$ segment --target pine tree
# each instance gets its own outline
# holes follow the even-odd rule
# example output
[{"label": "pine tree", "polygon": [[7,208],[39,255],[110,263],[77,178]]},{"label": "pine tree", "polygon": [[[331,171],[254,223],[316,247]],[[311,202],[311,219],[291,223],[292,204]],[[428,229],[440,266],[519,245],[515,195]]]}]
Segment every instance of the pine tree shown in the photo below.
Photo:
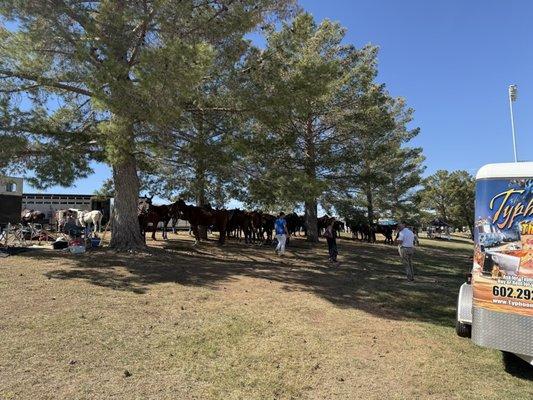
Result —
[{"label": "pine tree", "polygon": [[424,180],[421,196],[421,204],[426,208],[433,211],[439,218],[450,224],[461,227],[466,225],[473,234],[475,218],[474,208],[475,192],[475,178],[466,171],[460,170],[451,172],[444,170],[440,170],[435,173]]},{"label": "pine tree", "polygon": [[165,125],[163,134],[157,138],[160,142],[154,144],[148,158],[155,161],[160,160],[157,167],[148,172],[151,192],[170,199],[178,196],[194,202],[199,206],[214,204],[221,206],[229,199],[229,186],[231,182],[236,160],[233,143],[234,138],[238,136],[243,113],[241,106],[234,95],[235,75],[239,73],[237,69],[238,64],[249,44],[243,37],[234,35],[213,46],[214,60],[203,81],[189,99],[189,107],[173,120],[169,119]]},{"label": "pine tree", "polygon": [[345,198],[352,199],[353,204],[365,209],[369,224],[375,224],[376,216],[403,218],[403,208],[413,203],[414,188],[419,185],[423,159],[420,148],[412,148],[407,145],[410,140],[418,134],[418,129],[407,129],[412,119],[413,110],[406,107],[403,99],[390,97],[383,85],[374,85],[360,98],[359,103],[342,129],[347,132],[346,139],[339,147],[338,151],[342,156],[343,163],[336,184],[335,203]]},{"label": "pine tree", "polygon": [[310,14],[302,13],[290,24],[284,24],[278,31],[270,27],[266,32],[267,47],[264,51],[257,49],[251,50],[244,69],[247,73],[243,86],[242,94],[252,109],[253,120],[247,143],[253,150],[246,155],[249,165],[253,165],[248,184],[248,198],[270,204],[271,208],[284,203],[303,203],[306,217],[308,240],[317,242],[317,206],[324,193],[329,187],[331,171],[337,167],[338,161],[334,148],[342,138],[343,133],[337,128],[356,104],[359,95],[374,77],[375,47],[366,47],[360,50],[352,46],[343,44],[345,31],[339,24],[326,20],[317,25]]},{"label": "pine tree", "polygon": [[114,0],[90,1],[62,0],[0,0],[0,13],[11,25],[0,27],[0,119],[1,123],[0,150],[1,168],[27,168],[35,172],[35,184],[44,187],[54,184],[70,185],[75,178],[86,176],[91,172],[90,162],[94,160],[108,163],[112,167],[115,192],[115,203],[111,246],[117,249],[132,249],[144,246],[137,222],[140,156],[155,142],[154,137],[160,131],[153,126],[164,126],[189,107],[188,103],[213,61],[213,45],[233,35],[243,35],[277,11],[285,12],[291,1],[257,0],[207,2],[198,0],[186,2],[167,0]]}]

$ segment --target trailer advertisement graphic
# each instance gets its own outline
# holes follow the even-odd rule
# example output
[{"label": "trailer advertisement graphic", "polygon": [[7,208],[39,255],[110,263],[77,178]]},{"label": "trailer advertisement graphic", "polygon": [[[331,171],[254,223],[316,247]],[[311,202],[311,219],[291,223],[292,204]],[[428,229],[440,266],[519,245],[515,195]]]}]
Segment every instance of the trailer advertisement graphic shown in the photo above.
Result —
[{"label": "trailer advertisement graphic", "polygon": [[474,231],[475,247],[472,275],[475,305],[495,311],[503,311],[530,316],[533,311],[533,178],[515,179],[489,179],[477,181],[475,213],[476,222]]}]

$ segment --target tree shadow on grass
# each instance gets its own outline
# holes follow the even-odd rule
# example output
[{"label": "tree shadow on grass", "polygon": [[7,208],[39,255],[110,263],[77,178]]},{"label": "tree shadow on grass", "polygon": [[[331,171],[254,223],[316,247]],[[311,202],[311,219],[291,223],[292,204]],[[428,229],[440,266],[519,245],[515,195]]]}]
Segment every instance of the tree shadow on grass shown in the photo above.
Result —
[{"label": "tree shadow on grass", "polygon": [[222,283],[235,280],[243,276],[283,283],[284,290],[309,292],[327,300],[338,307],[359,309],[384,318],[399,320],[417,320],[439,325],[453,326],[458,289],[469,266],[470,251],[466,249],[446,249],[423,246],[417,249],[414,260],[416,283],[407,282],[395,246],[362,243],[342,239],[339,244],[341,264],[336,266],[327,262],[325,243],[314,247],[299,239],[293,240],[288,258],[278,258],[269,246],[248,246],[234,242],[220,248],[212,242],[193,248],[190,241],[180,238],[158,243],[158,247],[151,247],[147,253],[135,254],[116,253],[103,249],[92,251],[82,255],[70,255],[49,251],[29,252],[26,257],[51,261],[70,260],[66,267],[50,271],[45,274],[48,278],[84,280],[98,286],[141,294],[146,293],[152,284],[167,283],[206,287],[217,289]]}]

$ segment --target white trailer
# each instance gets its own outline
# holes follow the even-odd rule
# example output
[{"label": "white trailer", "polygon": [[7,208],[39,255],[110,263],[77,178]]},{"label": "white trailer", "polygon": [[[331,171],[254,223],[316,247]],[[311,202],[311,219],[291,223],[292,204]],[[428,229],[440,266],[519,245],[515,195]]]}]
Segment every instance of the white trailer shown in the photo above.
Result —
[{"label": "white trailer", "polygon": [[469,281],[461,286],[458,298],[456,330],[458,335],[471,338],[475,344],[516,354],[533,366],[533,162],[515,163],[489,164],[479,170],[476,177],[476,194],[475,215],[476,221],[474,259]]}]

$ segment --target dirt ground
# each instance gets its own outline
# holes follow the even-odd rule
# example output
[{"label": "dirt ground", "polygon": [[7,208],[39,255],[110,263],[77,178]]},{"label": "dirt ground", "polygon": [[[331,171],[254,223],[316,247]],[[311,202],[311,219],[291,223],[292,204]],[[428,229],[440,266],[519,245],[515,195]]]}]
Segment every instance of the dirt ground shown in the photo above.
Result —
[{"label": "dirt ground", "polygon": [[52,250],[32,250],[0,260],[0,399],[529,399],[533,398],[532,372],[529,367],[497,351],[481,348],[455,335],[453,326],[457,291],[470,264],[471,244],[457,239],[450,242],[423,240],[415,255],[416,283],[407,283],[394,246],[362,243],[343,239],[339,241],[340,266],[328,264],[324,242],[313,248],[300,239],[294,239],[286,257],[278,258],[270,247],[231,243],[219,248],[213,241],[193,248],[190,237],[185,232],[166,241],[149,242],[149,254],[118,254],[102,249],[75,256]]}]

